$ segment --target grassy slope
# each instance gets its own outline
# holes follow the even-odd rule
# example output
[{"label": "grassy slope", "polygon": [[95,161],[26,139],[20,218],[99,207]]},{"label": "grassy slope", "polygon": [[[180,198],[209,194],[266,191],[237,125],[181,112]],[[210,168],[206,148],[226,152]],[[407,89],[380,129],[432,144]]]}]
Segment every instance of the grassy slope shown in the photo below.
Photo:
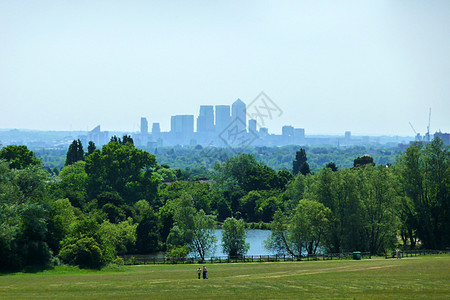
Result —
[{"label": "grassy slope", "polygon": [[103,298],[155,298],[159,299],[176,298],[198,299],[203,298],[229,299],[248,298],[256,299],[291,298],[408,298],[450,299],[450,255],[385,260],[379,259],[356,261],[328,261],[281,263],[261,263],[219,264],[207,265],[210,280],[196,280],[196,269],[199,265],[162,265],[128,266],[116,270],[88,271],[60,268],[35,274],[17,274],[0,276],[0,298]]}]

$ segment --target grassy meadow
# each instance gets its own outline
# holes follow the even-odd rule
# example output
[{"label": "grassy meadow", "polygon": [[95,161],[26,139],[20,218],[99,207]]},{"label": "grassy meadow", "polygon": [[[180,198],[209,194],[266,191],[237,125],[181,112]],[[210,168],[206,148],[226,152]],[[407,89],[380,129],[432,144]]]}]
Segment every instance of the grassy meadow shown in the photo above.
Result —
[{"label": "grassy meadow", "polygon": [[100,271],[82,270],[71,267],[61,267],[36,273],[0,274],[0,299],[17,298],[21,299],[36,298],[49,299],[53,298],[94,299],[120,298],[183,299],[263,299],[286,298],[360,298],[418,299],[422,298],[433,299],[450,299],[450,255],[434,255],[399,259],[391,259],[377,258],[358,261],[346,260],[298,262],[215,264],[207,264],[209,280],[198,280],[196,270],[201,265],[148,265],[107,268]]}]

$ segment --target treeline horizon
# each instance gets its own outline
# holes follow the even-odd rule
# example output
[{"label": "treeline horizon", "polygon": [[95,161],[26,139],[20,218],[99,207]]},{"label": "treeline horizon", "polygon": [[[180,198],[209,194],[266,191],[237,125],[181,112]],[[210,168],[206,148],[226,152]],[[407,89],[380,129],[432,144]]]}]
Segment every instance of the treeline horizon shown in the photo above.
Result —
[{"label": "treeline horizon", "polygon": [[[330,162],[334,162],[339,168],[348,168],[353,166],[353,160],[357,157],[366,154],[372,156],[376,164],[390,164],[395,163],[397,156],[401,154],[404,149],[397,146],[378,145],[356,146],[349,146],[341,147],[329,145],[302,146],[294,145],[284,146],[280,147],[276,146],[249,146],[244,148],[214,147],[197,145],[195,146],[185,146],[181,147],[171,146],[151,148],[145,147],[136,147],[154,155],[160,165],[166,165],[174,169],[188,170],[190,174],[188,179],[193,180],[200,178],[208,178],[216,162],[223,162],[239,153],[244,155],[244,153],[253,155],[259,162],[263,163],[277,171],[282,170],[292,170],[292,155],[301,147],[308,152],[308,160],[310,168],[313,173],[320,171],[323,166]],[[54,175],[58,175],[59,172],[65,164],[67,149],[37,149],[33,151],[40,159],[45,168]]]},{"label": "treeline horizon", "polygon": [[[99,150],[91,141],[85,149],[79,140],[74,140],[66,154],[65,165],[57,175],[45,171],[40,160],[25,146],[8,146],[0,149],[0,270],[18,270],[30,265],[69,264],[83,267],[98,268],[109,263],[121,263],[120,254],[163,252],[170,257],[185,257],[192,252],[204,259],[216,242],[211,231],[219,224],[223,224],[231,238],[225,248],[241,255],[245,254],[245,223],[271,227],[272,233],[265,246],[275,252],[299,256],[306,252],[313,255],[320,248],[329,253],[364,251],[377,255],[399,247],[406,249],[443,249],[450,246],[450,171],[449,148],[438,138],[429,143],[413,143],[391,163],[376,164],[371,155],[361,155],[353,158],[351,167],[341,168],[332,159],[317,171],[311,172],[308,147],[291,152],[289,169],[276,170],[247,153],[231,156],[215,162],[208,173],[208,181],[194,181],[189,169],[173,169],[169,165],[158,163],[155,155],[135,147],[131,137],[126,135],[121,138],[115,136]],[[323,153],[311,153],[326,156],[328,151]]]}]

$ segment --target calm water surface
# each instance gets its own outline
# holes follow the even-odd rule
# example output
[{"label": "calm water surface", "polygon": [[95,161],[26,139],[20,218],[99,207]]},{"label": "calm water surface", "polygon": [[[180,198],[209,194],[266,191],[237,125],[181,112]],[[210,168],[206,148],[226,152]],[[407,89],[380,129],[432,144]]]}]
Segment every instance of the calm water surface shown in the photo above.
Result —
[{"label": "calm water surface", "polygon": [[[246,242],[250,244],[250,248],[246,255],[250,256],[267,255],[271,255],[276,253],[269,252],[264,246],[264,241],[267,239],[271,232],[270,230],[248,230],[247,235]],[[217,239],[217,247],[214,256],[227,256],[223,253],[221,244],[222,242],[222,229],[218,230],[215,230],[215,235]]]}]

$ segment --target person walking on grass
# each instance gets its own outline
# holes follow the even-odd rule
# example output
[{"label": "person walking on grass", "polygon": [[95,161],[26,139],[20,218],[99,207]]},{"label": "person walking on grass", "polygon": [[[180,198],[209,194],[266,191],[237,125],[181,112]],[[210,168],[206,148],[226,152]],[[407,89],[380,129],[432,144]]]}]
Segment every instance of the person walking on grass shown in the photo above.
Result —
[{"label": "person walking on grass", "polygon": [[203,266],[203,279],[207,279],[207,271],[206,266]]},{"label": "person walking on grass", "polygon": [[202,270],[200,266],[197,270],[198,275],[198,279],[200,279],[201,278]]}]

